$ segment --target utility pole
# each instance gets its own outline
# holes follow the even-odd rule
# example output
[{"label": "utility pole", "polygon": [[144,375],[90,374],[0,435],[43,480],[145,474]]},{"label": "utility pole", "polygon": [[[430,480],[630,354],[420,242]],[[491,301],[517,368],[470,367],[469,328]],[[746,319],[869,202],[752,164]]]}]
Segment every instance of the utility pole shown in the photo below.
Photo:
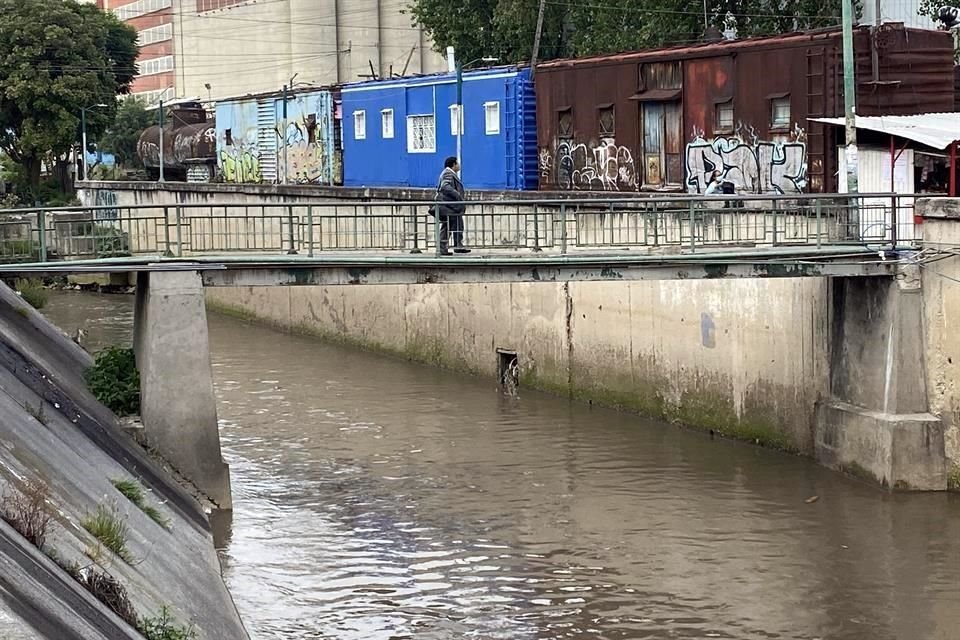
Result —
[{"label": "utility pole", "polygon": [[540,0],[538,14],[535,36],[531,58],[530,67],[531,76],[535,76],[538,57],[545,11],[546,0]]},{"label": "utility pole", "polygon": [[159,102],[159,178],[159,182],[165,182],[164,169],[164,112],[163,101],[162,98]]},{"label": "utility pole", "polygon": [[855,64],[853,40],[853,13],[852,0],[842,0],[843,46],[844,92],[845,120],[845,154],[847,177],[847,192],[851,194],[858,194],[858,160],[857,137],[855,110]]},{"label": "utility pole", "polygon": [[283,103],[282,108],[282,130],[279,141],[282,146],[283,156],[283,174],[281,184],[287,184],[287,164],[288,160],[287,147],[287,128],[288,108],[287,104],[288,98],[288,85],[283,85],[282,98]]}]

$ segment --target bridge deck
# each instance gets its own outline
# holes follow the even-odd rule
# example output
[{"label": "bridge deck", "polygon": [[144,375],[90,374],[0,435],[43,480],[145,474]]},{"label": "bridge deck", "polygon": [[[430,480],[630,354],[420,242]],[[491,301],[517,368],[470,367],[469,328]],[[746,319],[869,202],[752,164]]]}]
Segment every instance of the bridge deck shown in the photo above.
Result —
[{"label": "bridge deck", "polygon": [[248,286],[503,282],[651,280],[711,278],[832,277],[890,276],[896,273],[898,261],[895,255],[842,245],[816,248],[805,246],[657,255],[622,252],[614,253],[541,254],[521,253],[477,253],[445,257],[423,254],[328,252],[317,256],[246,254],[208,255],[186,258],[169,258],[162,255],[0,265],[0,276],[46,276],[91,273],[124,273],[162,271],[201,271],[205,286]]}]

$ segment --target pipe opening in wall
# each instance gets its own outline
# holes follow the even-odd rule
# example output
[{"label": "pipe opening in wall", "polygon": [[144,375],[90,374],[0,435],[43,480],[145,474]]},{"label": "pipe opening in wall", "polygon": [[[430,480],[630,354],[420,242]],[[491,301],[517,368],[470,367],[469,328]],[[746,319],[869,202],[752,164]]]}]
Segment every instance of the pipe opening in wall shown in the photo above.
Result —
[{"label": "pipe opening in wall", "polygon": [[518,356],[515,351],[497,348],[498,366],[498,378],[500,386],[509,393],[515,393],[519,385],[519,365]]}]

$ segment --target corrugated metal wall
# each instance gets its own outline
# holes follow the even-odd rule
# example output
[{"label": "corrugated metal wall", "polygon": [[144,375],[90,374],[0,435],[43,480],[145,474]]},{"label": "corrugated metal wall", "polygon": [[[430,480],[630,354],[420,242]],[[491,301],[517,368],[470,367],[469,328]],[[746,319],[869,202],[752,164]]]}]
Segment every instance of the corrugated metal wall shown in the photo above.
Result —
[{"label": "corrugated metal wall", "polygon": [[[344,154],[344,184],[357,187],[402,186],[430,188],[435,186],[445,158],[456,154],[456,135],[451,108],[456,105],[456,82],[452,73],[387,81],[349,84],[342,87]],[[501,68],[464,73],[463,88],[462,178],[467,189],[535,189],[537,185],[535,107],[528,69]],[[393,121],[393,135],[387,137],[384,125],[385,111]],[[495,125],[487,126],[487,117],[498,118]],[[366,123],[361,133],[356,122]]]},{"label": "corrugated metal wall", "polygon": [[[836,144],[836,130],[808,121],[808,117],[843,115],[841,33],[836,30],[547,63],[537,68],[537,103],[540,187],[618,191],[659,190],[702,192],[713,171],[719,171],[743,192],[836,191],[836,158],[828,151]],[[909,114],[950,110],[954,105],[952,36],[943,32],[907,30],[897,25],[886,25],[877,30],[859,28],[855,34],[858,114]],[[673,91],[671,63],[682,67],[682,91]],[[678,129],[682,148],[682,176],[676,171]],[[676,122],[677,105],[682,103],[682,122]]]},{"label": "corrugated metal wall", "polygon": [[337,142],[338,138],[333,95],[326,89],[308,92],[292,93],[287,96],[285,121],[283,96],[276,93],[218,102],[217,107],[218,124],[217,128],[218,166],[222,178],[228,182],[252,182],[302,184],[336,184],[339,180],[341,156]]}]

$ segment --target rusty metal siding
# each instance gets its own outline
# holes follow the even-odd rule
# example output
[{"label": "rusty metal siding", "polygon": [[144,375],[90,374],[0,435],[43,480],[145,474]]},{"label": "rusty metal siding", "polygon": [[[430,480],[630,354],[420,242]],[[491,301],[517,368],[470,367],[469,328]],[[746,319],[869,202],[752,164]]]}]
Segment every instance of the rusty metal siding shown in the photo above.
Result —
[{"label": "rusty metal siding", "polygon": [[[550,62],[538,65],[537,82],[541,189],[644,190],[646,156],[643,141],[642,104],[636,94],[643,89],[643,65],[680,61],[683,70],[682,83],[683,189],[702,192],[708,167],[719,167],[736,179],[741,190],[778,191],[836,191],[836,128],[809,122],[808,117],[843,115],[841,32],[837,29],[808,33]],[[917,113],[952,110],[954,103],[953,47],[950,33],[907,29],[899,25],[886,25],[875,34],[868,26],[855,30],[858,113],[865,115]],[[609,142],[598,135],[597,107],[606,104],[614,105],[617,119],[615,139]],[[729,132],[716,129],[716,104],[732,98],[734,125]],[[773,126],[773,100],[789,99],[789,125]],[[574,129],[570,138],[558,135],[558,114],[565,108],[572,109]],[[664,148],[676,148],[674,141],[664,140]],[[657,78],[670,77],[662,68]],[[870,43],[877,43],[875,57]]]}]

